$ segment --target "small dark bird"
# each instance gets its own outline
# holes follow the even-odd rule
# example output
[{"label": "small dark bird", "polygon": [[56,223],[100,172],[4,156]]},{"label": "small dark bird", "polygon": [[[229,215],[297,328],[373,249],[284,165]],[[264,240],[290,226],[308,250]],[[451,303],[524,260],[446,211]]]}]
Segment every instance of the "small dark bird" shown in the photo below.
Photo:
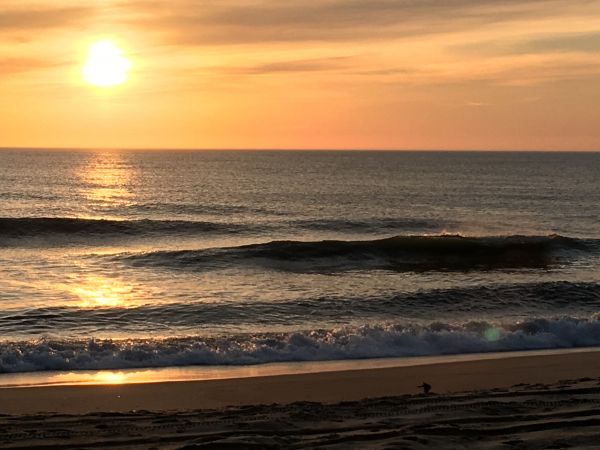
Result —
[{"label": "small dark bird", "polygon": [[423,382],[423,384],[417,387],[424,389],[423,390],[424,394],[428,394],[431,390],[432,386],[429,384],[425,382]]}]

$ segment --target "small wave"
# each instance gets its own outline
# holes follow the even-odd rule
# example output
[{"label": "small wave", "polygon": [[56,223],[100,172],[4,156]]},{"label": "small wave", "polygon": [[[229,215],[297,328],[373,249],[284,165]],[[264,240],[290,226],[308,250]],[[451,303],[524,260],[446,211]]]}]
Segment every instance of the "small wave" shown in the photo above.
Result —
[{"label": "small wave", "polygon": [[120,205],[113,210],[103,207],[103,211],[113,211],[116,213],[121,213],[125,212],[133,214],[154,214],[189,215],[223,215],[227,216],[252,213],[264,215],[277,216],[285,214],[279,211],[239,204],[213,204],[209,203],[205,204],[191,203],[159,202],[141,202],[139,203],[134,203],[124,206]]},{"label": "small wave", "polygon": [[570,258],[573,254],[590,251],[597,243],[558,235],[542,236],[465,237],[458,235],[438,235],[434,236],[398,236],[379,240],[357,241],[330,240],[314,242],[292,241],[274,241],[262,244],[254,244],[237,247],[200,250],[160,251],[141,254],[124,254],[116,257],[138,266],[156,266],[180,269],[207,270],[241,264],[266,267],[278,270],[301,271],[335,271],[369,269],[382,269],[399,271],[448,270],[490,270],[494,269],[543,268]]},{"label": "small wave", "polygon": [[600,346],[600,322],[597,318],[585,319],[566,317],[553,319],[537,318],[509,324],[498,324],[486,322],[469,322],[458,325],[438,322],[424,326],[413,324],[390,324],[288,333],[245,334],[206,338],[198,337],[128,340],[60,340],[44,339],[35,341],[5,342],[0,344],[0,373],[54,370],[89,370],[198,365],[241,365],[280,362],[424,356],[577,347]]},{"label": "small wave", "polygon": [[320,231],[364,232],[363,233],[371,232],[395,230],[407,232],[439,232],[449,227],[451,223],[447,221],[415,218],[376,218],[372,219],[355,220],[353,219],[309,219],[292,221],[291,223],[294,227]]},{"label": "small wave", "polygon": [[59,200],[59,197],[57,195],[45,194],[38,192],[0,192],[0,199],[5,200],[15,200],[20,201],[35,200],[40,201],[38,200],[52,201]]},{"label": "small wave", "polygon": [[432,316],[445,317],[502,317],[504,313],[527,317],[536,314],[553,314],[559,311],[563,314],[578,314],[583,315],[600,310],[600,283],[546,282],[427,290],[377,297],[320,297],[272,301],[255,300],[240,302],[181,302],[138,306],[129,308],[116,307],[84,308],[62,306],[58,307],[24,308],[0,311],[0,328],[6,333],[22,333],[25,329],[31,336],[68,330],[71,335],[85,336],[99,332],[143,332],[147,330],[180,330],[190,333],[210,327],[289,326],[298,327],[315,318],[319,320],[340,323],[349,323],[359,317],[363,320],[397,320],[409,318],[422,320]]},{"label": "small wave", "polygon": [[239,225],[211,222],[204,222],[169,220],[115,220],[49,217],[41,218],[0,218],[0,238],[18,239],[54,235],[87,237],[102,236],[142,236],[148,234],[167,234],[212,232],[233,233],[245,228]]}]

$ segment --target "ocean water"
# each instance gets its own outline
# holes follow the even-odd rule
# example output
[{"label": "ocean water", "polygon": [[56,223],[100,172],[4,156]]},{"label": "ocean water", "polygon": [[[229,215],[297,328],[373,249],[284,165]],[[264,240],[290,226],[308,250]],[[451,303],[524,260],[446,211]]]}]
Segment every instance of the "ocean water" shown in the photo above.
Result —
[{"label": "ocean water", "polygon": [[210,365],[235,365],[279,362],[394,357],[600,346],[600,153],[504,153],[140,151],[51,151],[1,150],[0,161],[0,372]]}]

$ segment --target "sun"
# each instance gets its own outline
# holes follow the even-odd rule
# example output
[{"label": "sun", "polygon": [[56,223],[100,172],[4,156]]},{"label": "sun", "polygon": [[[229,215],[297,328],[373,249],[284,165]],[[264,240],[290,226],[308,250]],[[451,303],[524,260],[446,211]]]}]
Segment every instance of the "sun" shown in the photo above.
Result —
[{"label": "sun", "polygon": [[131,67],[130,61],[123,55],[123,51],[110,40],[103,40],[95,43],[90,47],[86,62],[82,69],[83,77],[87,83],[100,87],[112,87],[123,83],[127,81],[128,73]]}]

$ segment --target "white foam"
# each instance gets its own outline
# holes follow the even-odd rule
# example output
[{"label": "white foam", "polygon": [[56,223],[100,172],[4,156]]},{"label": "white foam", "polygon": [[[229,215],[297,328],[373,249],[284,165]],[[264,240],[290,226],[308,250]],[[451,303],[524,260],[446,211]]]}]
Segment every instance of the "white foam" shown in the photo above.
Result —
[{"label": "white foam", "polygon": [[436,323],[425,326],[409,324],[386,324],[325,330],[317,330],[284,334],[244,334],[214,338],[192,337],[165,339],[131,340],[77,340],[65,341],[45,339],[25,342],[7,342],[0,344],[0,372],[23,372],[47,370],[91,370],[198,365],[242,365],[281,362],[424,356],[600,346],[600,322],[597,318],[579,319],[565,317],[557,319],[533,319],[522,322],[501,325],[484,322],[470,322],[459,325]]}]

